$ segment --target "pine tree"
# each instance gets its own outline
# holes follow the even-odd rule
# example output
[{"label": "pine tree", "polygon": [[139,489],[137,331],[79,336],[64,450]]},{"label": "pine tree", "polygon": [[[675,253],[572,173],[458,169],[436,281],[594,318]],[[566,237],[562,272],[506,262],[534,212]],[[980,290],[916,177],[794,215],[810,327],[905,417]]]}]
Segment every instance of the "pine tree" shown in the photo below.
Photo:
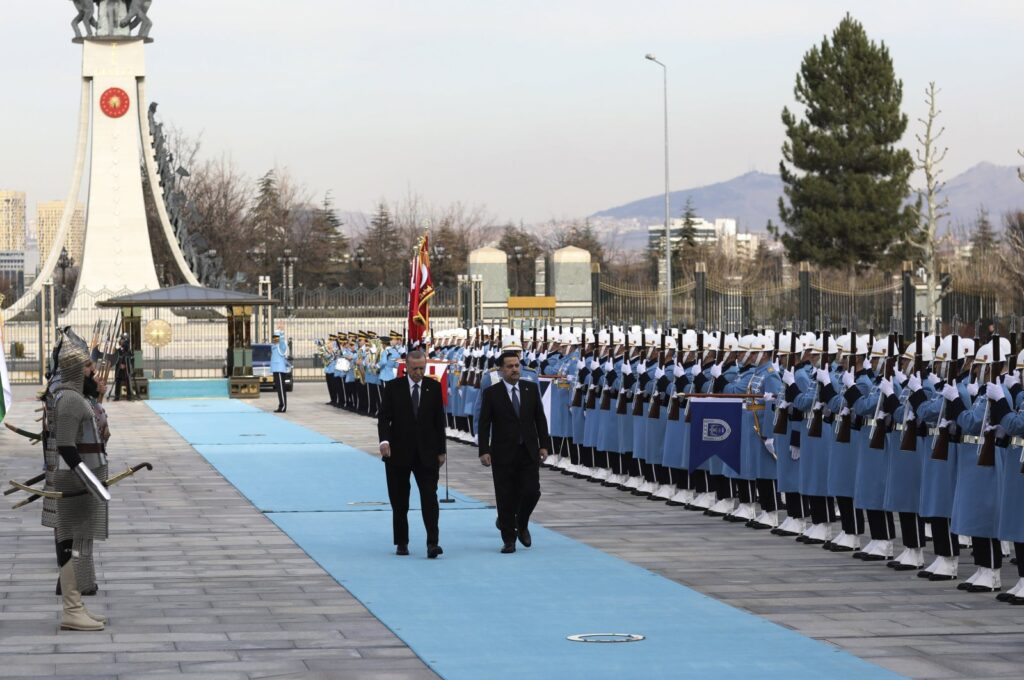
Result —
[{"label": "pine tree", "polygon": [[582,222],[575,222],[556,231],[551,242],[552,249],[559,249],[569,246],[573,246],[588,251],[591,255],[591,261],[600,263],[603,269],[607,263],[607,259],[604,245],[601,241],[600,237],[587,218]]},{"label": "pine tree", "polygon": [[907,126],[908,118],[901,112],[902,82],[896,79],[888,48],[870,40],[861,24],[847,14],[832,34],[805,54],[796,80],[795,98],[806,110],[802,120],[785,107],[781,116],[787,132],[780,169],[786,200],[779,199],[780,216],[787,229],[781,238],[791,261],[809,261],[824,267],[865,269],[879,263],[910,259],[919,227],[915,206],[905,204],[914,163],[909,151],[895,149]]},{"label": "pine tree", "polygon": [[320,206],[309,211],[308,225],[300,231],[300,242],[293,245],[293,250],[303,253],[296,268],[296,276],[307,287],[338,285],[341,277],[342,265],[348,252],[348,239],[340,228],[344,225],[337,215],[330,192],[327,192]]},{"label": "pine tree", "polygon": [[251,254],[262,266],[263,271],[270,272],[272,266],[276,266],[276,259],[287,245],[287,212],[283,207],[276,174],[274,170],[270,170],[258,180],[256,197],[247,219],[252,247]]},{"label": "pine tree", "polygon": [[399,244],[398,229],[392,217],[387,203],[382,200],[378,205],[375,213],[365,231],[361,243],[366,261],[361,266],[362,272],[361,283],[378,283],[382,285],[406,285],[400,276],[404,265],[404,261],[412,257],[412,253],[406,252]]},{"label": "pine tree", "polygon": [[971,258],[974,264],[983,265],[994,255],[999,242],[986,208],[981,208],[973,226],[971,237]]}]

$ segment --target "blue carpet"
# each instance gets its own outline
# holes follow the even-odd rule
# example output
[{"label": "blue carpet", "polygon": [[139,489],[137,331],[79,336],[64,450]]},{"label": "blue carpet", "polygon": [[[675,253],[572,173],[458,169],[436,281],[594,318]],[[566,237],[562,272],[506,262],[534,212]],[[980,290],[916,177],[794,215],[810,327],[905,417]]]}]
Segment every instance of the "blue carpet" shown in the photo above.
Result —
[{"label": "blue carpet", "polygon": [[223,379],[151,379],[148,381],[149,399],[186,399],[209,398],[229,398],[228,380]]},{"label": "blue carpet", "polygon": [[[773,678],[821,680],[893,678],[898,676],[840,650],[724,604],[646,570],[536,525],[532,530],[535,547],[501,556],[494,511],[462,495],[452,506],[463,510],[442,513],[441,542],[446,552],[439,560],[424,560],[425,538],[417,512],[410,512],[410,557],[393,555],[390,512],[354,512],[350,502],[386,500],[383,470],[375,458],[269,414],[217,403],[209,413],[194,403],[146,402],[260,508],[275,510],[267,516],[443,677],[452,680],[543,678]],[[589,644],[566,641],[568,634],[613,632],[643,634],[644,641],[618,644]]]},{"label": "blue carpet", "polygon": [[[299,511],[326,512],[378,510],[390,511],[384,469],[380,459],[346,445],[334,443],[266,446],[258,445],[195,445],[196,449],[226,478],[232,482],[256,507],[265,512],[295,512]],[[483,508],[484,504],[453,491],[449,493],[457,502],[441,505],[443,510]],[[409,506],[417,511],[420,507],[418,493],[413,485]],[[439,491],[440,497],[444,496],[443,486]]]},{"label": "blue carpet", "polygon": [[191,399],[154,401],[148,402],[149,407],[157,414],[207,413],[262,413],[261,409],[243,400],[222,398],[218,399]]}]

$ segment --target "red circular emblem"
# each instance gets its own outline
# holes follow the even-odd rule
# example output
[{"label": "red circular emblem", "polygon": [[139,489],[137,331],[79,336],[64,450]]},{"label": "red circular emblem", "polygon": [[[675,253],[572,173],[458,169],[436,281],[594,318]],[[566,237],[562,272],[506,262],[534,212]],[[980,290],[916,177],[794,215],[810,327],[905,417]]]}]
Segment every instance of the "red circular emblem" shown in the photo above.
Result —
[{"label": "red circular emblem", "polygon": [[100,107],[104,114],[112,118],[119,118],[126,114],[129,110],[130,102],[128,95],[125,91],[119,88],[109,88],[100,96]]}]

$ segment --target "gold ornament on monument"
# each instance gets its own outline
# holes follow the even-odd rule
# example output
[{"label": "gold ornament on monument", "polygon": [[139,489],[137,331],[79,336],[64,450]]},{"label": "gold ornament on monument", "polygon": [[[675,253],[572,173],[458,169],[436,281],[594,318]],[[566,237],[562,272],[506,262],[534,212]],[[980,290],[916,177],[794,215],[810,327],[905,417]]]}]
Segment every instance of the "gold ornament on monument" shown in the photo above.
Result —
[{"label": "gold ornament on monument", "polygon": [[143,338],[145,343],[154,347],[159,348],[163,347],[170,343],[172,339],[172,330],[169,323],[160,319],[153,319],[146,324],[143,333]]}]

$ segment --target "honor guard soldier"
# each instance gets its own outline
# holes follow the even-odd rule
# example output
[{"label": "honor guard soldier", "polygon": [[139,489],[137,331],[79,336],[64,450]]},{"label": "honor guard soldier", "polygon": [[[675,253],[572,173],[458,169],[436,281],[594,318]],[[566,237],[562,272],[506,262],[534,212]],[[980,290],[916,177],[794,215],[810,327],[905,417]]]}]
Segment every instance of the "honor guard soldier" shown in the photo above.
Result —
[{"label": "honor guard soldier", "polygon": [[288,361],[288,353],[289,349],[283,329],[274,330],[273,336],[274,340],[271,346],[271,370],[273,374],[274,387],[278,397],[279,404],[275,412],[285,412],[287,408],[287,396],[285,382],[285,375],[290,369]]},{"label": "honor guard soldier", "polygon": [[[1024,605],[1024,471],[1020,462],[1024,455],[1024,415],[1020,412],[1024,402],[1024,392],[1021,388],[1020,370],[1013,370],[1002,381],[1003,399],[994,396],[992,404],[991,422],[999,426],[1006,437],[1013,437],[1008,441],[1003,440],[997,448],[997,468],[999,479],[998,535],[1000,539],[1013,543],[1018,579],[1013,587],[997,596],[998,600],[1015,605]],[[1024,360],[1024,350],[1016,358],[1016,365],[1020,366]]]}]

